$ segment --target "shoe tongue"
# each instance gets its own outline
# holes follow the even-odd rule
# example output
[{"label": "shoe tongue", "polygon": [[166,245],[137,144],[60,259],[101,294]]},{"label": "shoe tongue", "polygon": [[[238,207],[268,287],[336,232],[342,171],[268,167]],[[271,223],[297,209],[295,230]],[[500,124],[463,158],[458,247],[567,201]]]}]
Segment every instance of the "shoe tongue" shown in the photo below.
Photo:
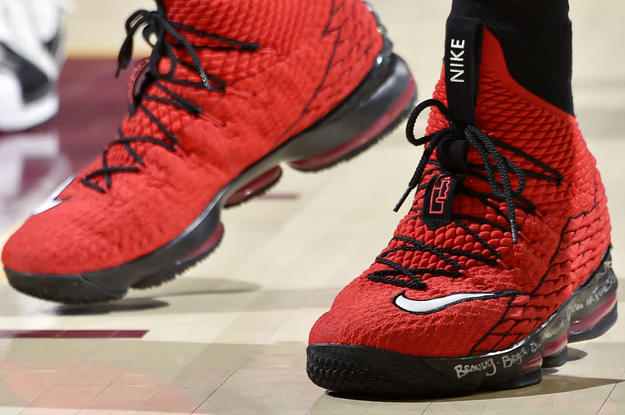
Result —
[{"label": "shoe tongue", "polygon": [[450,16],[447,22],[447,27],[445,53],[445,77],[448,106],[453,120],[464,125],[475,125],[475,112],[481,53],[483,27],[480,20],[476,19]]}]

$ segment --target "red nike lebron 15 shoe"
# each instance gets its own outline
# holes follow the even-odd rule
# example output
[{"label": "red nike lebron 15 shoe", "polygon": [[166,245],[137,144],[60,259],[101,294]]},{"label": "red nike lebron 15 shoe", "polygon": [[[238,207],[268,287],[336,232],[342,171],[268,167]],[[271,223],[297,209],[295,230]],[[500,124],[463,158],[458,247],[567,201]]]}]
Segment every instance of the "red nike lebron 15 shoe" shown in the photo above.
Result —
[{"label": "red nike lebron 15 shoe", "polygon": [[126,22],[127,37],[118,56],[121,70],[127,66],[131,55],[134,35],[139,29],[152,47],[152,55],[135,68],[129,90],[129,113],[123,122],[117,138],[109,144],[99,158],[59,189],[6,243],[2,258],[10,284],[21,292],[45,299],[69,303],[84,303],[118,299],[130,288],[146,288],[167,281],[210,253],[217,246],[224,232],[219,218],[222,208],[254,196],[278,180],[282,161],[301,171],[319,170],[356,155],[392,129],[409,112],[415,98],[415,85],[405,62],[396,55],[371,9],[361,0],[161,0],[156,11],[138,10]]},{"label": "red nike lebron 15 shoe", "polygon": [[[610,227],[605,193],[594,158],[589,152],[573,116],[526,90],[510,75],[499,41],[488,29],[466,22],[452,25],[460,32],[453,37],[448,34],[445,70],[432,99],[416,107],[408,123],[409,142],[426,147],[408,190],[417,189],[412,208],[399,224],[387,248],[376,259],[373,265],[339,294],[330,309],[315,324],[310,334],[307,369],[309,377],[319,386],[341,393],[398,397],[441,396],[470,393],[482,389],[514,388],[541,382],[541,368],[565,364],[567,343],[601,336],[616,320],[616,279],[610,264]],[[413,132],[415,118],[428,107],[432,108],[426,138],[415,139]]]}]

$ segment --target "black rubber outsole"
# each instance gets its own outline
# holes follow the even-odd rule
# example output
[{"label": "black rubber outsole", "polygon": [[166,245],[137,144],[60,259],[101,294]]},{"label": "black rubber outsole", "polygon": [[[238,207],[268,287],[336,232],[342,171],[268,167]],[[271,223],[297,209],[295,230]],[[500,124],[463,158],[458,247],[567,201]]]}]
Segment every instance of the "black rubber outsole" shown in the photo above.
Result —
[{"label": "black rubber outsole", "polygon": [[[150,288],[171,280],[193,265],[207,257],[217,247],[222,235],[203,252],[192,255],[219,231],[221,211],[232,194],[268,170],[284,162],[289,163],[307,159],[333,151],[369,129],[378,119],[394,110],[400,102],[405,102],[398,114],[384,129],[366,142],[335,160],[331,160],[316,171],[332,167],[359,154],[388,134],[408,115],[416,99],[416,91],[412,77],[406,63],[391,51],[391,44],[387,41],[384,49],[371,71],[358,88],[328,115],[302,133],[288,141],[247,169],[220,192],[193,223],[183,233],[166,245],[147,255],[117,267],[101,271],[70,275],[49,275],[21,273],[5,268],[9,283],[18,291],[37,298],[70,304],[105,302],[122,298],[130,288]],[[260,189],[249,197],[261,194],[265,189]],[[408,97],[405,93],[415,91]]]},{"label": "black rubber outsole", "polygon": [[[310,379],[319,386],[339,395],[367,399],[412,399],[435,398],[466,395],[480,391],[520,388],[539,383],[542,379],[542,369],[560,366],[569,361],[566,347],[549,356],[542,356],[544,347],[564,338],[571,342],[593,339],[605,333],[617,321],[616,292],[618,283],[611,266],[611,257],[607,254],[600,268],[594,272],[587,282],[574,293],[570,299],[539,328],[522,341],[506,350],[468,357],[450,358],[420,357],[360,346],[336,344],[315,344],[307,348],[307,372]],[[578,332],[570,332],[571,323],[594,319],[598,312],[601,318],[598,322]]]},{"label": "black rubber outsole", "polygon": [[209,250],[197,256],[190,259],[176,262],[171,268],[162,270],[161,272],[154,274],[148,278],[143,279],[139,282],[133,285],[131,288],[136,289],[147,289],[159,286],[174,279],[192,267],[196,265],[205,259],[217,249],[222,242],[225,230],[224,232],[223,230],[217,241]]}]

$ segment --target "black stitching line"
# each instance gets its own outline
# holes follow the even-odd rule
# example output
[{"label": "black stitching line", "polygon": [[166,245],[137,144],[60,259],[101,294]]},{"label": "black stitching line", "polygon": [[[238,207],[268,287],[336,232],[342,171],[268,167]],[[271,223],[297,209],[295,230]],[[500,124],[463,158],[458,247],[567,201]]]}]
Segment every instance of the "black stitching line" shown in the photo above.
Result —
[{"label": "black stitching line", "polygon": [[[586,216],[593,212],[598,206],[597,195],[598,197],[598,182],[595,180],[595,190],[593,207],[589,210],[568,218],[560,233],[560,239],[556,249],[550,260],[548,269],[541,279],[536,287],[529,293],[530,297],[530,300],[536,296],[535,294],[540,288],[549,274],[554,265],[554,262],[559,252],[564,239],[565,234],[568,227],[572,221],[581,217]],[[475,344],[471,350],[471,354],[473,354],[476,348],[503,322],[509,311],[510,307],[509,306],[503,314],[501,319]],[[527,308],[527,306],[523,306],[523,308]]]},{"label": "black stitching line", "polygon": [[330,16],[327,25],[322,34],[322,37],[326,37],[332,33],[337,33],[337,37],[333,46],[333,49],[323,77],[321,81],[314,91],[312,96],[305,106],[300,115],[293,124],[288,127],[283,133],[279,135],[279,141],[297,126],[307,113],[308,110],[317,97],[328,77],[330,70],[332,69],[336,53],[341,39],[342,29],[341,27],[333,31],[329,31],[329,28],[335,16],[334,4],[334,0],[333,1]]},{"label": "black stitching line", "polygon": [[512,297],[509,302],[506,309],[502,315],[499,321],[476,343],[472,348],[469,354],[470,355],[476,354],[475,353],[476,349],[485,339],[491,335],[495,328],[501,324],[504,320],[509,311],[512,306],[512,302],[516,299],[516,297]]}]

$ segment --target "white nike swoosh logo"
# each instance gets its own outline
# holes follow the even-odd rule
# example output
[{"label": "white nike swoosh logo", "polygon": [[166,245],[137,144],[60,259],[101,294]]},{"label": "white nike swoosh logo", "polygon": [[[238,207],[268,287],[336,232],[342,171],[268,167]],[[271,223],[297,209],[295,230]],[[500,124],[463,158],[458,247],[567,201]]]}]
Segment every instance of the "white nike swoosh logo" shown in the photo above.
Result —
[{"label": "white nike swoosh logo", "polygon": [[74,179],[74,177],[70,177],[52,192],[52,194],[40,205],[34,210],[32,214],[33,216],[38,215],[55,207],[59,205],[65,201],[64,199],[58,199],[59,195],[69,186]]},{"label": "white nike swoosh logo", "polygon": [[502,291],[498,292],[474,293],[459,293],[437,298],[425,300],[412,300],[406,297],[404,292],[394,299],[394,304],[401,309],[408,312],[416,314],[430,314],[444,309],[450,306],[464,302],[514,296],[522,293],[513,291]]}]

